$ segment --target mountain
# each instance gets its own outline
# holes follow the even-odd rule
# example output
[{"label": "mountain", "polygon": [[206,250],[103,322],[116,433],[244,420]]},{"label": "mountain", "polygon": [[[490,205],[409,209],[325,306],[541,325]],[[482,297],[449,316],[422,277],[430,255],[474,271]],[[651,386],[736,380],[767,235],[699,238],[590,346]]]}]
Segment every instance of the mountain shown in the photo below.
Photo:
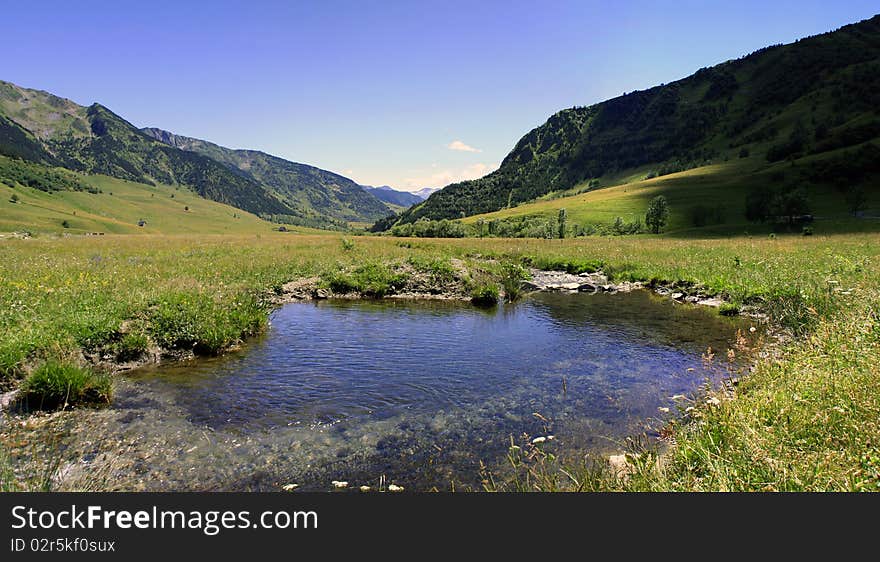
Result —
[{"label": "mountain", "polygon": [[360,186],[366,191],[381,201],[395,206],[407,208],[424,200],[426,198],[420,196],[415,193],[395,190],[389,186],[381,186],[377,187],[369,186]]},{"label": "mountain", "polygon": [[144,234],[211,233],[242,234],[267,233],[278,227],[248,212],[204,198],[189,190],[161,185],[152,186],[97,174],[87,174],[10,157],[0,156],[0,233],[15,232],[93,233]]},{"label": "mountain", "polygon": [[0,81],[0,154],[48,166],[57,166],[90,174],[102,174],[129,181],[152,185],[184,186],[207,198],[280,222],[323,227],[345,227],[347,221],[371,221],[387,216],[391,212],[383,203],[363,191],[355,182],[336,174],[255,151],[227,149],[207,142],[178,136],[156,129],[141,130],[98,103],[86,107],[44,91],[23,88],[11,83]]},{"label": "mountain", "polygon": [[156,128],[144,128],[142,133],[169,146],[191,153],[202,155],[222,164],[236,173],[263,185],[298,216],[319,220],[324,215],[339,221],[372,221],[386,216],[391,212],[381,201],[366,192],[355,182],[343,176],[311,166],[293,162],[258,151],[250,150],[230,149],[207,141],[178,135]]},{"label": "mountain", "polygon": [[[480,179],[451,184],[401,215],[401,224],[422,218],[456,218],[509,208],[554,192],[585,191],[606,184],[610,178],[655,176],[751,155],[755,174],[775,162],[809,160],[812,172],[799,174],[798,179],[824,185],[862,181],[865,174],[837,153],[880,139],[880,15],[870,19],[790,44],[767,47],[745,57],[700,70],[688,78],[642,91],[637,91],[587,107],[573,107],[559,112],[521,138],[496,171]],[[752,178],[749,170],[738,179],[745,186]]]},{"label": "mountain", "polygon": [[99,103],[85,107],[43,91],[22,88],[10,83],[0,81],[0,154],[92,174],[103,174],[126,180],[153,185],[157,183],[187,186],[204,197],[258,214],[290,215],[295,213],[258,182],[232,171],[212,159],[196,154],[179,150],[159,142],[142,133],[135,127]]},{"label": "mountain", "polygon": [[441,188],[426,187],[418,190],[413,193],[419,197],[423,200],[427,199],[431,194],[440,190]]}]

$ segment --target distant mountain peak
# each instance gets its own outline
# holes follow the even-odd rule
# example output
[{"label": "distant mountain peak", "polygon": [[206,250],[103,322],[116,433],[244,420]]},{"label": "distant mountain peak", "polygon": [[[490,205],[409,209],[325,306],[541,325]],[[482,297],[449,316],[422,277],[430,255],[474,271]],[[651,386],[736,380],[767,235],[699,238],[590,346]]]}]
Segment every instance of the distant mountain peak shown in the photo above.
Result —
[{"label": "distant mountain peak", "polygon": [[425,200],[416,194],[404,191],[396,190],[387,185],[375,187],[362,185],[361,188],[383,202],[400,207],[409,207]]},{"label": "distant mountain peak", "polygon": [[440,190],[442,188],[432,187],[425,187],[414,192],[412,192],[423,199],[423,200],[428,198],[432,194]]}]

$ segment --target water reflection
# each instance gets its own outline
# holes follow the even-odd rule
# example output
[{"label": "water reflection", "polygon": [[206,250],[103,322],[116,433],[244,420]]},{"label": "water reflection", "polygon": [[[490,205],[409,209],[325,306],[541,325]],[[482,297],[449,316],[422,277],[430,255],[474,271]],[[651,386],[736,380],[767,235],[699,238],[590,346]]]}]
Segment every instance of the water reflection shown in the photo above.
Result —
[{"label": "water reflection", "polygon": [[331,301],[291,304],[275,312],[269,333],[239,354],[139,372],[122,393],[116,411],[140,412],[129,425],[131,431],[145,431],[144,440],[164,438],[172,426],[184,442],[188,431],[211,431],[210,448],[164,468],[185,489],[273,489],[286,479],[322,490],[331,479],[370,479],[383,474],[415,489],[448,486],[450,480],[474,484],[479,462],[501,463],[511,436],[534,435],[553,430],[557,447],[572,455],[617,448],[613,442],[656,423],[659,407],[669,407],[671,395],[693,392],[705,379],[721,377],[725,370],[704,365],[700,354],[709,347],[725,352],[742,322],[723,318],[712,312],[657,299],[645,292],[612,295],[540,294],[520,303],[486,311],[457,303],[388,301]]}]

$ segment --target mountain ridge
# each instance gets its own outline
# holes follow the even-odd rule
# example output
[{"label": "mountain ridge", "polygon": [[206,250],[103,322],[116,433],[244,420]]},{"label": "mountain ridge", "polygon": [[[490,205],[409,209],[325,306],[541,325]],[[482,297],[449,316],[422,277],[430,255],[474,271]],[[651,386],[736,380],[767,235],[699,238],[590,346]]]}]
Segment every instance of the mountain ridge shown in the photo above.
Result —
[{"label": "mountain ridge", "polygon": [[390,209],[377,199],[364,191],[350,178],[309,165],[294,162],[256,150],[227,148],[212,142],[176,134],[154,127],[140,129],[145,134],[159,141],[184,151],[200,154],[221,163],[236,172],[269,187],[273,194],[300,215],[318,217],[325,213],[338,220],[347,221],[377,220],[391,213]]},{"label": "mountain ridge", "polygon": [[386,203],[402,207],[409,207],[415,204],[422,202],[425,198],[415,193],[397,190],[388,186],[372,186],[362,185],[360,187],[378,199]]},{"label": "mountain ridge", "polygon": [[391,214],[384,204],[364,192],[350,179],[308,165],[294,163],[256,151],[240,151],[239,160],[246,154],[264,173],[258,174],[233,164],[235,151],[217,146],[210,155],[194,150],[185,150],[149,135],[100,103],[83,106],[45,91],[26,88],[0,80],[0,154],[48,166],[57,166],[89,174],[104,174],[121,179],[150,185],[161,184],[187,187],[203,197],[238,208],[278,222],[343,229],[349,220],[370,221]]},{"label": "mountain ridge", "polygon": [[522,137],[504,159],[498,170],[479,179],[451,184],[400,215],[400,224],[423,219],[452,219],[495,211],[580,186],[589,190],[599,186],[604,177],[649,166],[658,175],[752,152],[767,154],[768,160],[777,161],[876,140],[880,135],[880,15],[830,32],[806,38],[789,44],[766,47],[740,58],[702,69],[681,80],[626,94],[592,105],[561,110]]}]

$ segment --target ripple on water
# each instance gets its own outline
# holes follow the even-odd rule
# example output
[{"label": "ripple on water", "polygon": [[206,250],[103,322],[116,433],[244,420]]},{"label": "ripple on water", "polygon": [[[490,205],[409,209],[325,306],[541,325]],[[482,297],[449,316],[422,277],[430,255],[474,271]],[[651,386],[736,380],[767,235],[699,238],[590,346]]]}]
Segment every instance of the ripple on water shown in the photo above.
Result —
[{"label": "ripple on water", "polygon": [[448,488],[450,480],[478,486],[478,463],[501,463],[512,437],[541,435],[552,429],[556,448],[572,455],[613,450],[625,436],[642,430],[658,416],[658,407],[673,407],[670,396],[691,393],[708,379],[723,375],[723,369],[705,368],[700,355],[708,347],[725,352],[742,320],[733,321],[704,310],[663,301],[643,292],[610,295],[540,294],[517,304],[486,311],[455,303],[390,301],[327,301],[289,304],[273,313],[270,331],[240,352],[219,358],[132,372],[115,408],[101,415],[119,417],[119,423],[105,423],[103,432],[117,440],[133,437],[128,456],[141,461],[137,487],[148,489],[274,489],[293,481],[305,488],[328,489],[331,479],[371,484],[382,475],[411,489]]}]

